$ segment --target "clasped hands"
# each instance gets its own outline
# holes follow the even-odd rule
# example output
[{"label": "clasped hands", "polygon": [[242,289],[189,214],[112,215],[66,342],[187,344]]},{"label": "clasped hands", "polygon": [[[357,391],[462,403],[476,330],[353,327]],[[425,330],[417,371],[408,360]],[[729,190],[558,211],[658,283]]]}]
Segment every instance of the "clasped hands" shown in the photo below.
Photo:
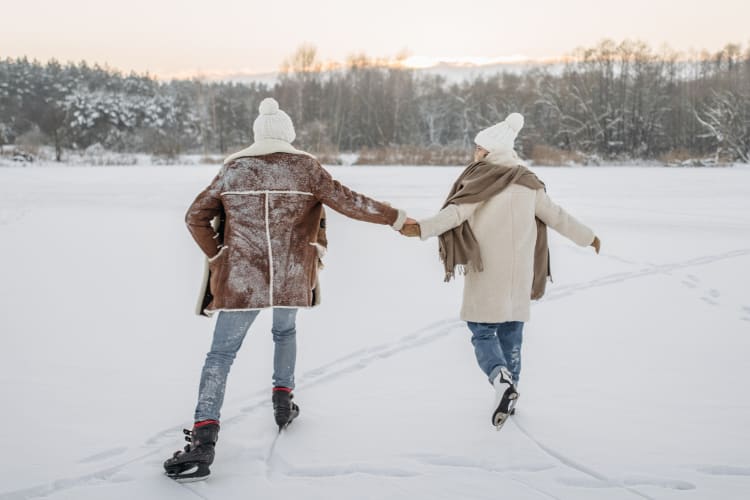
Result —
[{"label": "clasped hands", "polygon": [[399,232],[403,235],[407,237],[421,237],[421,232],[419,224],[415,219],[411,218],[407,218],[402,228]]}]

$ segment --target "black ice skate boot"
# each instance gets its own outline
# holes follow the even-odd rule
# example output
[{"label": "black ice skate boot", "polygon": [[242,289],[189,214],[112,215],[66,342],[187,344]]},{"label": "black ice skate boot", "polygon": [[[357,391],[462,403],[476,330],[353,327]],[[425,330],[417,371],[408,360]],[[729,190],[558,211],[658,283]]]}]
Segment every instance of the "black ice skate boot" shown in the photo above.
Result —
[{"label": "black ice skate boot", "polygon": [[502,427],[510,414],[514,414],[515,406],[518,400],[519,394],[512,380],[512,376],[507,369],[503,367],[500,372],[492,382],[496,392],[496,408],[493,413],[492,418],[492,423],[499,431]]},{"label": "black ice skate boot", "polygon": [[293,396],[291,389],[284,387],[276,387],[273,389],[272,398],[273,408],[275,420],[279,428],[279,432],[291,423],[299,414],[299,406],[292,402]]},{"label": "black ice skate boot", "polygon": [[181,482],[198,481],[206,478],[210,473],[209,467],[213,462],[215,454],[215,444],[218,438],[219,422],[214,419],[195,423],[192,431],[184,428],[185,439],[189,444],[182,450],[175,452],[173,457],[164,462],[164,466],[167,476]]}]

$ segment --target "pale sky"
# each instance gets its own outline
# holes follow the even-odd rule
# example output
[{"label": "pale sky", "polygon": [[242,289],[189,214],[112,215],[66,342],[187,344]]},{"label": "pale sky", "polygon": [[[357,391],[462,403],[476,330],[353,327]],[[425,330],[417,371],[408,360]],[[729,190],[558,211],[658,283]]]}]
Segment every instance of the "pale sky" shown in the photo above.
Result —
[{"label": "pale sky", "polygon": [[707,49],[714,52],[728,43],[750,44],[750,0],[623,0],[615,2],[600,0],[466,0],[447,2],[432,0],[373,0],[366,2],[334,0],[269,0],[265,2],[245,0],[137,0],[110,2],[103,0],[7,0],[1,10],[0,57],[26,56],[44,61],[54,58],[64,62],[86,60],[126,71],[149,72],[158,76],[243,72],[258,73],[276,71],[284,59],[303,43],[316,45],[321,60],[343,61],[352,53],[364,52],[371,56],[393,57],[405,50],[418,59],[500,59],[512,57],[539,59],[560,57],[580,46],[591,46],[604,38],[644,40],[656,48],[666,43],[676,50]]}]

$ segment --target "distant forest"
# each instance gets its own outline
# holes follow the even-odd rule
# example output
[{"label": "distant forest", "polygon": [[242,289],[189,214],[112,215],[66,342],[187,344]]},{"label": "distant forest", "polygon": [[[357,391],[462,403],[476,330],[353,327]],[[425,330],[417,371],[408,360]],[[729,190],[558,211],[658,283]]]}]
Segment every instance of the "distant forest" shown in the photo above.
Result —
[{"label": "distant forest", "polygon": [[750,48],[728,44],[721,52],[686,55],[665,49],[657,52],[644,43],[603,41],[595,47],[576,50],[565,62],[452,82],[445,78],[358,55],[352,57],[339,69],[322,71],[314,47],[303,46],[284,63],[276,83],[271,85],[205,81],[197,79],[162,82],[148,75],[128,74],[84,63],[64,65],[54,61],[44,64],[26,59],[0,59],[0,145],[14,144],[29,149],[52,145],[58,161],[71,151],[82,151],[91,147],[125,153],[147,153],[168,157],[189,153],[218,156],[246,146],[252,142],[252,126],[260,100],[273,95],[294,120],[298,138],[295,144],[333,163],[340,153],[357,153],[368,163],[463,164],[469,156],[474,134],[516,110],[526,116],[526,125],[517,143],[520,154],[541,164],[649,159],[671,163],[697,159],[709,162],[750,162]]}]

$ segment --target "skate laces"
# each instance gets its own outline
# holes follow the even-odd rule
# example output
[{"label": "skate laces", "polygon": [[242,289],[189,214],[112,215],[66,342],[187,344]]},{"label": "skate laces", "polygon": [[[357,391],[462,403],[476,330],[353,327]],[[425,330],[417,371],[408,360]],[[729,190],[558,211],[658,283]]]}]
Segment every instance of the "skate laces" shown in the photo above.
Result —
[{"label": "skate laces", "polygon": [[188,429],[183,429],[183,434],[185,435],[184,439],[190,444],[185,445],[184,450],[185,452],[189,452],[193,443],[193,434],[192,430]]}]

